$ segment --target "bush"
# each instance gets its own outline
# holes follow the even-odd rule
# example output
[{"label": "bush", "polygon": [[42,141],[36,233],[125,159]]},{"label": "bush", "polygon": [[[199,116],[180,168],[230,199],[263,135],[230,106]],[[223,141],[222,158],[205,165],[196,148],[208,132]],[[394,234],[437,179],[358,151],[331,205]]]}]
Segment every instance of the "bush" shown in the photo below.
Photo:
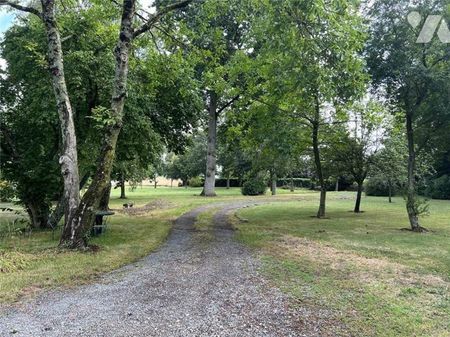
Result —
[{"label": "bush", "polygon": [[15,196],[15,192],[14,187],[11,183],[5,180],[0,180],[0,201],[3,202],[8,202],[12,200]]},{"label": "bush", "polygon": [[448,175],[444,175],[431,181],[427,189],[426,190],[426,196],[428,196],[434,199],[441,199],[450,200],[450,176]]},{"label": "bush", "polygon": [[[388,196],[389,194],[389,186],[388,181],[384,179],[381,177],[372,177],[366,182],[365,187],[365,192],[367,196]],[[395,185],[393,183],[392,190],[392,195],[395,195],[397,189]]]},{"label": "bush", "polygon": [[193,177],[189,179],[188,184],[191,187],[202,187],[204,184],[204,180],[200,177],[196,176],[198,177]]},{"label": "bush", "polygon": [[241,191],[243,195],[251,195],[249,196],[261,195],[265,194],[267,187],[265,183],[262,179],[258,178],[250,178],[250,179],[244,182],[242,186]]}]

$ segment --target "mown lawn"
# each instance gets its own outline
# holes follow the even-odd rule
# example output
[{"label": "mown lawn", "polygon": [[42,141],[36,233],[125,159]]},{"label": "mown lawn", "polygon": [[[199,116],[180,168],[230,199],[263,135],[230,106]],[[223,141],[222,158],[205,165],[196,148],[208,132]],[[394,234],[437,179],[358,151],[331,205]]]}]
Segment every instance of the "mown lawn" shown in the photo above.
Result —
[{"label": "mown lawn", "polygon": [[[54,232],[50,231],[34,232],[19,235],[14,233],[9,233],[6,238],[0,238],[0,303],[9,303],[25,296],[34,296],[39,290],[62,286],[74,286],[91,281],[101,274],[118,268],[123,265],[133,262],[155,250],[165,239],[170,231],[172,220],[188,210],[205,203],[236,199],[240,194],[239,189],[218,189],[219,197],[215,198],[208,198],[200,197],[201,188],[162,188],[139,187],[133,191],[127,189],[127,202],[133,202],[135,208],[154,202],[157,208],[133,216],[119,213],[110,218],[109,228],[106,234],[91,240],[91,244],[99,246],[99,250],[95,252],[82,252],[62,251],[57,249],[59,230]],[[15,215],[9,212],[0,212],[0,230],[5,232]],[[114,209],[120,209],[125,201],[118,198],[118,190],[113,190],[110,207]],[[11,204],[0,204],[0,207],[10,207],[19,208]]]},{"label": "mown lawn", "polygon": [[430,216],[422,218],[422,225],[431,230],[428,234],[420,234],[399,230],[408,226],[403,198],[395,198],[391,205],[385,198],[363,198],[363,213],[355,214],[351,212],[354,200],[352,193],[329,193],[328,219],[317,219],[313,217],[317,209],[317,195],[305,195],[301,201],[269,204],[242,210],[237,214],[241,220],[235,219],[238,239],[257,250],[262,255],[264,273],[277,285],[296,299],[298,303],[332,309],[337,319],[343,321],[350,332],[356,336],[450,336],[450,201],[431,201]]}]

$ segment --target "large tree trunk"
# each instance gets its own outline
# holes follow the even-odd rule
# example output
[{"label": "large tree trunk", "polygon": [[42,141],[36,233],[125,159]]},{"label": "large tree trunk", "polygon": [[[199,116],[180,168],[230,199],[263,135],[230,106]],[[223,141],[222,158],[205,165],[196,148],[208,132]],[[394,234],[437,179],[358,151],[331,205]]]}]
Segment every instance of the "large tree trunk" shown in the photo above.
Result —
[{"label": "large tree trunk", "polygon": [[133,36],[133,31],[132,24],[135,11],[135,0],[124,0],[119,39],[115,51],[116,66],[114,82],[114,86],[109,113],[111,118],[114,122],[105,129],[103,142],[97,162],[97,169],[93,177],[93,181],[84,195],[75,214],[69,221],[64,228],[60,242],[61,246],[72,248],[84,248],[87,244],[86,234],[89,232],[94,220],[96,211],[99,207],[100,201],[109,183],[114,159],[117,140],[122,127],[123,113],[123,109],[125,101],[129,59],[129,52]]},{"label": "large tree trunk", "polygon": [[61,41],[55,17],[55,0],[41,0],[42,6],[42,19],[45,25],[48,44],[48,58],[49,68],[52,78],[53,88],[60,120],[60,124],[62,140],[62,153],[59,160],[64,183],[64,195],[66,202],[65,223],[68,224],[75,214],[78,207],[80,198],[79,191],[79,180],[76,137],[73,114],[65,79]]},{"label": "large tree trunk", "polygon": [[318,138],[320,118],[320,107],[317,101],[316,104],[316,113],[314,122],[312,124],[312,137],[314,160],[316,168],[316,172],[320,186],[320,198],[319,207],[317,215],[318,218],[322,218],[325,217],[326,211],[326,186],[322,168],[320,156],[319,142]]},{"label": "large tree trunk", "polygon": [[120,179],[120,199],[126,199],[126,191],[125,179],[124,174],[121,174]]},{"label": "large tree trunk", "polygon": [[105,189],[102,197],[99,204],[99,210],[104,211],[109,211],[109,205],[111,190],[111,182],[109,182],[109,183]]},{"label": "large tree trunk", "polygon": [[209,96],[210,100],[209,104],[208,129],[207,149],[206,168],[206,173],[203,191],[201,194],[205,196],[216,196],[215,189],[216,158],[216,152],[217,130],[217,96],[215,92],[211,91]]},{"label": "large tree trunk", "polygon": [[[66,204],[66,199],[64,193],[60,198],[55,208],[49,217],[47,226],[50,228],[56,228],[58,224],[64,215],[65,214]],[[86,173],[82,178],[80,182],[79,190],[82,190],[85,185],[89,179],[90,175],[89,173]]]},{"label": "large tree trunk", "polygon": [[407,185],[406,206],[409,220],[412,231],[421,232],[425,229],[420,226],[418,216],[416,201],[415,171],[416,161],[416,157],[414,141],[414,133],[412,121],[412,115],[409,111],[406,114],[406,125],[408,145],[408,181]]},{"label": "large tree trunk", "polygon": [[230,177],[229,174],[226,180],[226,188],[227,190],[230,189]]},{"label": "large tree trunk", "polygon": [[358,183],[357,181],[358,186],[357,191],[357,195],[354,210],[355,213],[359,213],[361,212],[360,209],[362,195],[363,187],[363,182],[359,181]]}]

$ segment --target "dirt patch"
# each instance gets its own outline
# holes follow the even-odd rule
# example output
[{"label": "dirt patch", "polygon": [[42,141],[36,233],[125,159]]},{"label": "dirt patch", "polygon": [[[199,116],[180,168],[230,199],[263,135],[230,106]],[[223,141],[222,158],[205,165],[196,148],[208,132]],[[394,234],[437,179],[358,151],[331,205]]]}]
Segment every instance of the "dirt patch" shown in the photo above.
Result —
[{"label": "dirt patch", "polygon": [[355,278],[365,283],[376,283],[382,280],[385,283],[406,286],[415,286],[419,285],[425,287],[449,287],[450,283],[438,276],[430,274],[421,274],[402,264],[378,258],[370,258],[359,255],[357,253],[338,249],[328,245],[303,238],[299,238],[290,236],[284,236],[273,242],[267,249],[270,253],[280,257],[293,258],[305,258],[310,260],[317,264],[331,269],[336,272],[343,273],[346,278]]},{"label": "dirt patch", "polygon": [[172,203],[166,200],[160,199],[158,199],[144,205],[145,206],[139,207],[134,207],[121,209],[117,209],[113,210],[116,211],[122,214],[130,215],[131,216],[138,216],[143,215],[151,211],[159,209],[166,209],[172,206]]}]

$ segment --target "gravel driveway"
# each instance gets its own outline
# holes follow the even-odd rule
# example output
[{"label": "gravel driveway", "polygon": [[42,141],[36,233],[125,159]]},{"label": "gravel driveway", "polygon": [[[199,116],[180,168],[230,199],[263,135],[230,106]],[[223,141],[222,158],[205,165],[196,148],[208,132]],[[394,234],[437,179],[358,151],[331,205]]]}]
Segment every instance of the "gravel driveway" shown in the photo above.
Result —
[{"label": "gravel driveway", "polygon": [[[99,283],[68,290],[46,292],[35,299],[15,307],[4,309],[0,314],[0,336],[93,336],[97,337],[132,336],[175,336],[179,337],[202,336],[208,337],[219,336],[253,337],[264,336],[321,336],[320,327],[327,319],[327,313],[305,308],[292,309],[287,298],[258,274],[258,260],[245,248],[233,240],[233,233],[227,219],[227,214],[238,208],[256,204],[257,203],[230,203],[212,204],[198,208],[185,214],[176,220],[171,235],[165,244],[156,252],[134,264],[124,267],[103,277]],[[200,213],[219,204],[222,208],[214,216],[214,231],[205,239],[204,233],[195,230],[193,224]]]}]

